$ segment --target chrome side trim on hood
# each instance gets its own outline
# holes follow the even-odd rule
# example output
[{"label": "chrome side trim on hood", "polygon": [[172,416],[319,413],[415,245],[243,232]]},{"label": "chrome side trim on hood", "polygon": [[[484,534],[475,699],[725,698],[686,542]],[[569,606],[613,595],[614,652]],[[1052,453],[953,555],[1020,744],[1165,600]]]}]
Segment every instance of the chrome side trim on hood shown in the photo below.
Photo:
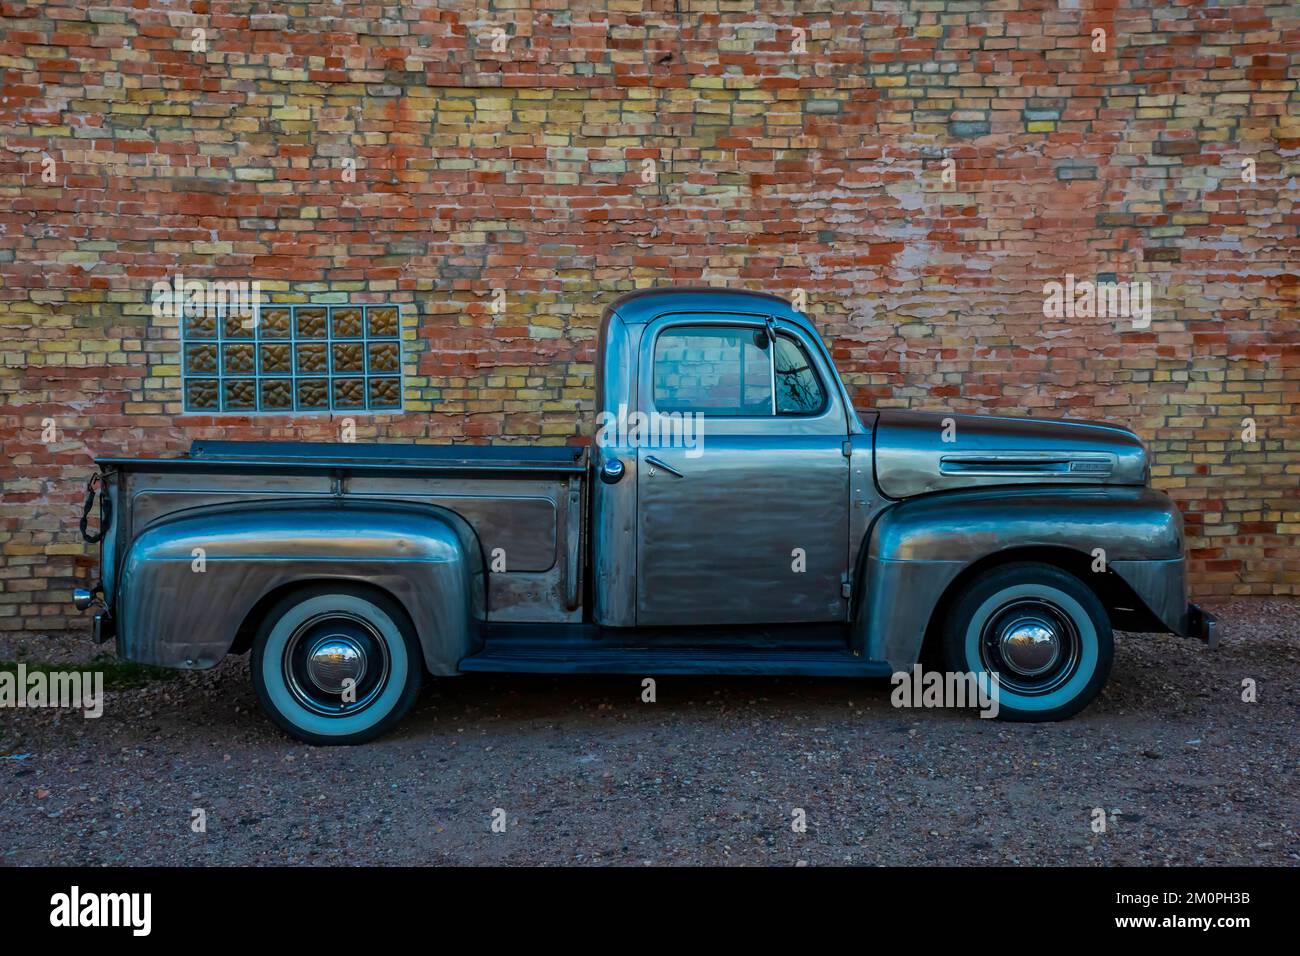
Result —
[{"label": "chrome side trim on hood", "polygon": [[1064,456],[1048,453],[1027,453],[947,455],[940,458],[940,475],[967,475],[1013,477],[1032,477],[1042,475],[1086,475],[1092,477],[1109,476],[1115,468],[1116,455],[1081,454],[1074,456]]},{"label": "chrome side trim on hood", "polygon": [[881,410],[874,430],[876,481],[884,494],[897,499],[966,487],[1013,484],[1145,485],[1148,457],[1141,441],[1132,431],[1112,425],[1079,421],[1031,419],[890,410]]}]

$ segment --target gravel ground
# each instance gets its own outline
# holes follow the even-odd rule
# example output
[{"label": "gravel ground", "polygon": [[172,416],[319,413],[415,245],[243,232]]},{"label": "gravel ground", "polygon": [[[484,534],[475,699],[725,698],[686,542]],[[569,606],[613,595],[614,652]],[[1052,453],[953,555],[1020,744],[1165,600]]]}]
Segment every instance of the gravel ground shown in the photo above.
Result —
[{"label": "gravel ground", "polygon": [[[1300,638],[1300,602],[1253,600],[1212,606],[1229,631],[1219,650],[1167,635],[1118,635],[1115,667],[1102,697],[1080,716],[1060,724],[1013,725],[948,711],[893,710],[889,683],[785,678],[660,677],[657,703],[641,703],[639,677],[473,677],[431,681],[415,710],[392,736],[362,747],[312,749],[283,737],[258,711],[243,657],[215,669],[109,694],[100,720],[52,710],[0,710],[0,864],[260,864],[1260,864],[1296,866],[1300,859],[1300,796],[1297,792]],[[94,650],[83,634],[0,636],[0,660],[85,661]],[[1095,806],[1111,815],[1104,835],[1089,827]],[[190,830],[195,807],[206,811],[206,834]],[[1240,700],[1245,678],[1256,681],[1258,702]],[[490,829],[495,808],[505,810],[505,833]],[[806,812],[806,833],[792,830],[795,807]]]}]

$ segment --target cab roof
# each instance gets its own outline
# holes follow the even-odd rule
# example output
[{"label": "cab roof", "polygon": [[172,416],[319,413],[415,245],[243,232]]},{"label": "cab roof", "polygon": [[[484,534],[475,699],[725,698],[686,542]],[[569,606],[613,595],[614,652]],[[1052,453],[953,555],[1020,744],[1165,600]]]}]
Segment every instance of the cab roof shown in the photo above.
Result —
[{"label": "cab roof", "polygon": [[609,312],[617,314],[626,324],[645,323],[666,312],[699,311],[703,312],[724,311],[750,312],[788,318],[796,315],[788,300],[769,293],[704,286],[685,286],[681,287],[663,287],[640,290],[623,295],[609,305]]}]

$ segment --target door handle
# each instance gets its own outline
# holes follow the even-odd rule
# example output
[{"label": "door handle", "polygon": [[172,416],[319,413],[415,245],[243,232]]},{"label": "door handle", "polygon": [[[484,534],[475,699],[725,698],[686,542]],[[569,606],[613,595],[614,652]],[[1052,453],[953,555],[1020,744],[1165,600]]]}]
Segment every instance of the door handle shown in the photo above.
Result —
[{"label": "door handle", "polygon": [[647,456],[646,463],[653,468],[660,468],[678,478],[683,478],[684,474],[661,460],[654,456]]}]

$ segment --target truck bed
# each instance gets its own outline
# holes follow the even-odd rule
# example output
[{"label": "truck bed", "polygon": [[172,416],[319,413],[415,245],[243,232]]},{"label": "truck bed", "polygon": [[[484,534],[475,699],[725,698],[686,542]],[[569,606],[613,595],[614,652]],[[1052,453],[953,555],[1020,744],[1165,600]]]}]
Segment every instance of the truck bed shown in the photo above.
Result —
[{"label": "truck bed", "polygon": [[320,503],[320,522],[329,523],[333,508],[391,503],[431,506],[457,513],[470,525],[479,541],[485,561],[494,567],[486,612],[491,621],[575,622],[581,620],[582,545],[588,451],[585,446],[196,441],[185,455],[172,458],[100,458],[95,461],[106,475],[116,514],[112,546],[104,548],[104,578],[110,588],[132,542],[147,529],[182,513],[195,514],[197,509],[260,506],[279,501]]}]

